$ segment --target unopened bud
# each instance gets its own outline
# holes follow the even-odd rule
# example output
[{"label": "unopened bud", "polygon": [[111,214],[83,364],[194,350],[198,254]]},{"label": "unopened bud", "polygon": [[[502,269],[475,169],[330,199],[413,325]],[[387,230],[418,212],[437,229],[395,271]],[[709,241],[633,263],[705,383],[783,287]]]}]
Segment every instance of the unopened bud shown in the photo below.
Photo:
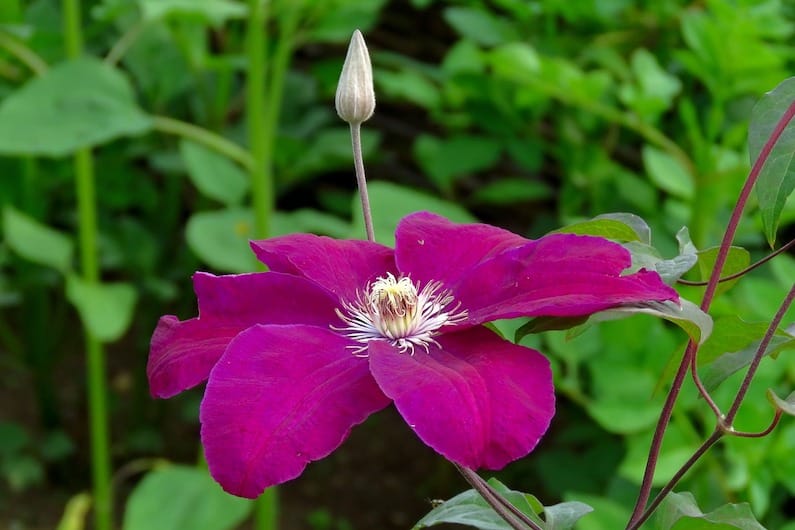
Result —
[{"label": "unopened bud", "polygon": [[360,124],[371,117],[375,108],[375,97],[373,85],[372,68],[367,48],[360,30],[355,30],[352,36],[339,80],[335,101],[336,110],[341,119],[351,124]]}]

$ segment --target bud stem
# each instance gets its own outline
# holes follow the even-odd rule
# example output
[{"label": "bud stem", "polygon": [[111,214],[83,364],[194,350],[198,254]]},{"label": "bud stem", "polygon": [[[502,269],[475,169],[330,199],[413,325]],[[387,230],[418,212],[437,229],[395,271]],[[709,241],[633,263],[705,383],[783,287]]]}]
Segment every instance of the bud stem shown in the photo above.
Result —
[{"label": "bud stem", "polygon": [[368,194],[361,146],[360,123],[351,123],[350,126],[355,170],[358,189],[361,201],[362,211],[368,241],[375,241],[375,237],[371,211]]}]

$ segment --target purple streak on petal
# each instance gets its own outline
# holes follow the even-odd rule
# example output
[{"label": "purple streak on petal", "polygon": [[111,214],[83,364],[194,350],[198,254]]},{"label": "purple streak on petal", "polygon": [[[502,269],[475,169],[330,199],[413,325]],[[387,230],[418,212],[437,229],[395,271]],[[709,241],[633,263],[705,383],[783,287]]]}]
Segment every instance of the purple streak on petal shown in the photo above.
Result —
[{"label": "purple streak on petal", "polygon": [[453,287],[474,267],[483,261],[510,248],[527,243],[526,239],[505,230],[484,224],[457,224],[437,215],[426,212],[419,212],[406,217],[399,223],[396,233],[396,261],[401,272],[410,274],[411,278],[424,284],[430,280],[440,281],[449,288]]},{"label": "purple streak on petal", "polygon": [[286,326],[254,326],[236,337],[212,371],[200,409],[201,435],[210,472],[226,491],[239,496],[255,498],[266,488],[298,477],[308,462],[324,458],[340,445],[348,435],[352,427],[390,403],[372,379],[366,359],[356,357],[345,347],[351,343],[348,339],[325,328],[300,325]]},{"label": "purple streak on petal", "polygon": [[293,234],[270,239],[251,242],[251,246],[258,259],[267,265],[271,270],[304,277],[318,284],[346,300],[350,301],[356,298],[356,292],[364,290],[368,282],[389,272],[396,273],[392,249],[373,242],[357,240],[338,240],[323,236],[308,234]]},{"label": "purple streak on petal", "polygon": [[547,236],[518,248],[509,250],[471,270],[453,294],[469,313],[470,323],[480,323],[498,319],[522,316],[582,316],[624,304],[648,301],[679,300],[676,291],[664,284],[657,273],[645,271],[621,277],[621,272],[631,265],[631,259],[627,250],[615,243],[596,237],[561,234]]},{"label": "purple streak on petal", "polygon": [[334,311],[339,303],[332,294],[305,279],[285,274],[271,272],[221,276],[198,272],[193,277],[199,308],[199,317],[182,321],[170,315],[161,318],[152,337],[147,370],[152,396],[167,398],[204,381],[232,338],[245,329],[257,323],[285,324],[300,323],[327,327],[331,324],[340,322]]},{"label": "purple streak on petal", "polygon": [[400,354],[387,343],[380,341],[369,342],[369,357],[371,372],[384,393],[394,400],[396,407],[409,425],[423,441],[449,460],[470,468],[500,469],[508,463],[529,453],[536,445],[548,427],[554,412],[554,393],[549,362],[537,351],[510,343],[482,327],[439,336],[440,348],[432,347],[429,354],[419,350],[415,355]]}]

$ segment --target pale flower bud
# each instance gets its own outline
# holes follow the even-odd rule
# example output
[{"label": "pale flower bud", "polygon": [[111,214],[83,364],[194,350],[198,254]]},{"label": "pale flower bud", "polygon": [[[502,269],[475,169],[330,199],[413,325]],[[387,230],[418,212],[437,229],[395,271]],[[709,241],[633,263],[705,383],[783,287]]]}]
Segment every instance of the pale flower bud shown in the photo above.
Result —
[{"label": "pale flower bud", "polygon": [[360,30],[355,30],[352,36],[339,80],[335,100],[336,111],[343,120],[353,125],[362,123],[372,116],[375,106],[375,97],[373,83],[372,68],[367,48]]}]

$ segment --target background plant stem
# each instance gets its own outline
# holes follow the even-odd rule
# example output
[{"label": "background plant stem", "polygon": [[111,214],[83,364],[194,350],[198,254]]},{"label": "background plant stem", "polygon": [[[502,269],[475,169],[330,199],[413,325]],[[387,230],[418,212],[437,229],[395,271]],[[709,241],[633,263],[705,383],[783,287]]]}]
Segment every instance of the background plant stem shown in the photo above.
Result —
[{"label": "background plant stem", "polygon": [[[84,326],[86,349],[88,404],[89,411],[95,530],[108,530],[112,529],[112,512],[111,467],[109,447],[109,433],[106,400],[105,363],[103,347],[99,340]],[[85,282],[95,283],[99,282],[99,266],[97,246],[97,221],[93,159],[90,149],[83,149],[75,153],[74,162],[78,216],[79,220],[78,235],[80,250],[80,267]],[[63,0],[64,37],[67,56],[75,59],[83,54],[83,48],[79,0]]]}]

